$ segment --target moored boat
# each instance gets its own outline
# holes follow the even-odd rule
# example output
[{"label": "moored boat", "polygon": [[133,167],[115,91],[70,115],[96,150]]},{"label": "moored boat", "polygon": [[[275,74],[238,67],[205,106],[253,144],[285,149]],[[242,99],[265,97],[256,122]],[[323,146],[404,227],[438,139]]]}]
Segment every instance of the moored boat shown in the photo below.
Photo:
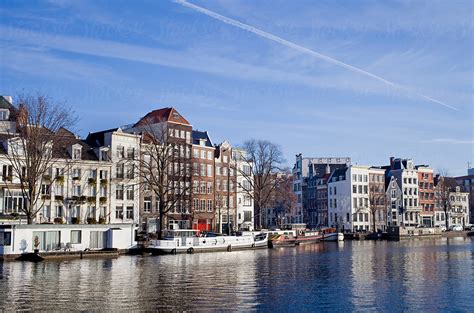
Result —
[{"label": "moored boat", "polygon": [[326,228],[321,230],[322,234],[322,241],[343,241],[344,239],[344,234],[339,232],[334,228]]},{"label": "moored boat", "polygon": [[202,236],[201,235],[199,230],[169,230],[164,233],[164,240],[151,240],[147,250],[153,254],[166,254],[203,252],[222,251],[230,251],[240,249],[267,248],[268,244],[268,235],[265,233],[255,235],[241,236],[214,236],[210,237]]}]

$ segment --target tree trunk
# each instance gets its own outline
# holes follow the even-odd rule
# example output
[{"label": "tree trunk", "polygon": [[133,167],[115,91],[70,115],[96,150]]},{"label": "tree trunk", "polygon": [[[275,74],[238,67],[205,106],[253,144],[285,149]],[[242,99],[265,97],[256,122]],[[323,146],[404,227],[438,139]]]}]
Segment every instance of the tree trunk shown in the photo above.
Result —
[{"label": "tree trunk", "polygon": [[162,233],[163,227],[163,220],[164,214],[162,209],[162,205],[160,202],[159,219],[159,223],[158,236],[158,240],[162,240],[163,236],[163,231]]},{"label": "tree trunk", "polygon": [[448,212],[446,206],[444,209],[445,220],[445,224],[446,230],[450,230],[449,229]]},{"label": "tree trunk", "polygon": [[27,224],[33,224],[33,217],[31,213],[29,211],[26,215],[27,219]]}]

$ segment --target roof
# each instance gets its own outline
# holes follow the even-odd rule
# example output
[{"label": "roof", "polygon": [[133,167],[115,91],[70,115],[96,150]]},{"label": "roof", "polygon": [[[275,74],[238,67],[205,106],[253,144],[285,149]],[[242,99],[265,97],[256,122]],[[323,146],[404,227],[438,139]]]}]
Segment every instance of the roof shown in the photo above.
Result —
[{"label": "roof", "polygon": [[106,133],[108,133],[116,131],[119,128],[112,128],[114,129],[110,129],[98,132],[93,133],[89,133],[85,141],[90,145],[94,147],[100,147],[104,146],[105,141],[104,138]]},{"label": "roof", "polygon": [[10,112],[8,121],[15,121],[17,116],[18,110],[15,106],[6,99],[5,96],[0,96],[0,109],[8,109]]},{"label": "roof", "polygon": [[148,113],[137,122],[134,126],[135,127],[164,122],[179,123],[177,124],[191,125],[182,115],[178,113],[176,109],[171,107],[164,108],[155,110]]},{"label": "roof", "polygon": [[328,182],[331,182],[332,178],[332,177],[336,177],[338,180],[339,182],[339,178],[340,176],[345,177],[342,179],[345,179],[347,169],[349,168],[345,167],[342,167],[344,168],[338,168],[334,170],[328,180]]},{"label": "roof", "polygon": [[193,130],[192,133],[193,144],[196,145],[200,145],[200,140],[204,139],[205,141],[205,146],[208,147],[213,147],[213,145],[207,131],[203,131]]},{"label": "roof", "polygon": [[70,131],[64,128],[60,128],[57,133],[60,139],[54,149],[54,153],[56,158],[63,158],[67,159],[72,158],[68,151],[69,147],[75,144],[82,146],[81,160],[88,160],[97,161],[98,158],[92,146],[90,146],[87,142],[76,137],[76,135]]}]

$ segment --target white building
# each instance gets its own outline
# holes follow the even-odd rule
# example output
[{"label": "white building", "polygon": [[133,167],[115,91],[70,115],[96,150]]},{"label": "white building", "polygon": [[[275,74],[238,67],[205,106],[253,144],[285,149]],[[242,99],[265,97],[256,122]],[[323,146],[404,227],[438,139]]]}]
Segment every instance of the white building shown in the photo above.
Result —
[{"label": "white building", "polygon": [[140,198],[139,177],[137,174],[136,164],[135,160],[139,157],[141,136],[136,134],[123,132],[121,128],[117,128],[100,132],[90,133],[86,139],[89,144],[94,146],[98,150],[108,149],[110,162],[112,162],[110,180],[110,203],[111,211],[109,217],[109,223],[139,223],[139,202]]},{"label": "white building", "polygon": [[[456,186],[453,191],[449,192],[449,204],[447,212],[448,228],[452,226],[456,226],[458,225],[464,227],[468,226],[471,222],[469,218],[470,213],[469,210],[469,193],[464,191],[461,186]],[[445,217],[445,213],[441,205],[437,204],[435,212],[435,217],[434,226],[437,227],[442,226],[446,226]]]},{"label": "white building", "polygon": [[341,231],[349,232],[366,231],[370,230],[369,197],[369,167],[352,165],[346,168],[336,169],[329,178],[328,183],[328,204],[329,226],[338,228]]},{"label": "white building", "polygon": [[388,167],[389,171],[387,179],[390,179],[391,176],[394,176],[402,192],[402,197],[403,213],[402,220],[400,225],[411,226],[416,226],[420,224],[420,214],[421,208],[419,202],[419,196],[418,173],[412,160],[410,159],[390,158],[390,166]]},{"label": "white building", "polygon": [[0,225],[0,259],[7,258],[13,258],[25,253],[32,253],[36,248],[41,253],[48,252],[59,253],[67,251],[76,251],[110,249],[116,249],[124,251],[133,247],[136,243],[134,238],[136,227],[132,224],[118,224],[113,227],[110,225],[71,225],[32,224],[34,225]]},{"label": "white building", "polygon": [[246,160],[246,151],[235,148],[233,150],[233,158],[235,163],[237,186],[236,194],[237,202],[237,225],[239,229],[253,230],[254,222],[254,203],[253,198],[248,194],[251,192],[253,184],[252,164]]}]

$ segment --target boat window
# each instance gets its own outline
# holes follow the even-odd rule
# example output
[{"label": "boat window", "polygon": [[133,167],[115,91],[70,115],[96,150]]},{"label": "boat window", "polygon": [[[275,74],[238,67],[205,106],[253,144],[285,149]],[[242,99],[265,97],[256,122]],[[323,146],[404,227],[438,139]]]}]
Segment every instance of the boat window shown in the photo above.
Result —
[{"label": "boat window", "polygon": [[11,244],[11,232],[2,232],[4,233],[0,233],[0,246],[10,246]]}]

